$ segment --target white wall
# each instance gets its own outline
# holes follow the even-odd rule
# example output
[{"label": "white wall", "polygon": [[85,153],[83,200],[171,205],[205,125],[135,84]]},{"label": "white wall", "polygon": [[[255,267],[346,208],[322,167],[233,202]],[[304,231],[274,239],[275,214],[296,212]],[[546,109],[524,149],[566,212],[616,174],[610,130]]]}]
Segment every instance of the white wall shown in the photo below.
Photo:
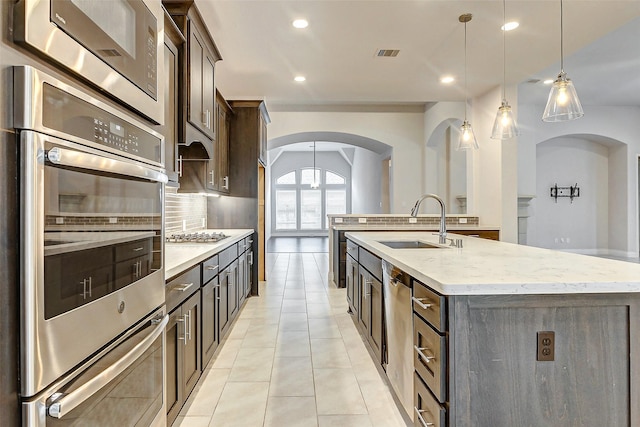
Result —
[{"label": "white wall", "polygon": [[[608,248],[597,248],[618,256],[638,256],[638,157],[640,153],[640,107],[636,106],[626,107],[584,106],[585,116],[577,120],[560,123],[546,123],[541,121],[541,116],[544,106],[521,104],[519,108],[519,117],[522,133],[519,139],[518,156],[518,186],[521,194],[536,194],[537,189],[535,161],[536,144],[559,137],[571,135],[597,142],[604,142],[610,145],[616,141],[624,144],[610,150],[609,160],[618,166],[609,169],[609,227]],[[539,216],[538,199],[547,195],[536,196],[533,202],[527,231],[530,236],[548,225]]]},{"label": "white wall", "polygon": [[[608,199],[609,177],[609,151],[606,146],[581,138],[558,138],[538,144],[536,158],[537,180],[536,231],[528,236],[530,245],[548,248],[577,251],[596,254],[598,248],[608,248],[609,222]],[[580,189],[580,196],[571,200],[567,198],[560,198],[556,200],[550,196],[550,188],[557,184],[560,188],[577,184]]]},{"label": "white wall", "polygon": [[356,148],[354,154],[352,169],[352,213],[369,213],[373,214],[381,212],[381,183],[382,171],[381,169],[383,157],[385,157],[366,149]]},{"label": "white wall", "polygon": [[301,132],[324,131],[330,131],[341,132],[359,135],[379,141],[393,147],[392,164],[392,190],[391,213],[405,213],[409,211],[414,202],[422,193],[422,154],[424,139],[424,113],[420,112],[326,112],[322,111],[306,112],[282,112],[274,111],[269,113],[272,121],[268,130],[270,139]]}]

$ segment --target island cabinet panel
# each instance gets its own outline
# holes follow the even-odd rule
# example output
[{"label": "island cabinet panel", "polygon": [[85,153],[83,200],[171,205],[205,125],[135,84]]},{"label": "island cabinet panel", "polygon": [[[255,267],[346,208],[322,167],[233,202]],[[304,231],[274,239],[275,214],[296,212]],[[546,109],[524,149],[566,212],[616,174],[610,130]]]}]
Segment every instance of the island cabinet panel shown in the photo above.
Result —
[{"label": "island cabinet panel", "polygon": [[382,281],[382,260],[376,256],[362,248],[359,248],[358,289],[356,292],[358,296],[358,316],[359,324],[376,357],[378,363],[382,363],[383,349],[384,328],[383,324],[384,320],[383,314],[384,310]]},{"label": "island cabinet panel", "polygon": [[[637,403],[640,389],[640,349],[638,338],[640,295],[632,294],[620,295],[601,294],[597,295],[519,296],[455,296],[454,301],[455,321],[452,325],[451,352],[455,354],[450,425],[499,426],[633,426],[640,425]],[[553,361],[537,361],[537,333],[541,331],[554,331],[555,337]]]},{"label": "island cabinet panel", "polygon": [[349,254],[346,261],[346,269],[347,273],[346,278],[346,282],[347,298],[352,315],[353,314],[357,316],[357,314],[359,311],[359,293],[358,289],[359,271],[359,266],[357,261]]}]

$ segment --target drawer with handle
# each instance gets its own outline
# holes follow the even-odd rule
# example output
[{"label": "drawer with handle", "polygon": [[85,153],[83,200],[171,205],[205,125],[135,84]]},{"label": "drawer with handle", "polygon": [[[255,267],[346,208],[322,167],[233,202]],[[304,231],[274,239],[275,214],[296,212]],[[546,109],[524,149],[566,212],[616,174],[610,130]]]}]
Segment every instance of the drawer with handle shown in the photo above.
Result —
[{"label": "drawer with handle", "polygon": [[447,366],[446,337],[440,335],[418,316],[414,313],[414,335],[413,339],[414,349],[413,359],[414,363],[414,369],[429,387],[437,399],[441,402],[446,402]]},{"label": "drawer with handle", "polygon": [[165,288],[165,294],[167,309],[169,312],[179,305],[197,290],[201,287],[200,270],[200,263],[198,265],[177,276],[166,283]]},{"label": "drawer with handle", "polygon": [[206,284],[218,274],[219,274],[220,270],[219,260],[218,255],[214,255],[202,263],[202,274],[203,278],[202,282],[204,286]]},{"label": "drawer with handle", "polygon": [[412,300],[413,310],[428,322],[436,329],[441,332],[444,332],[446,328],[446,298],[434,292],[422,283],[414,279],[413,284],[413,293]]},{"label": "drawer with handle", "polygon": [[446,427],[446,410],[437,401],[433,396],[417,374],[414,373],[414,412],[413,416],[414,422],[414,427]]}]

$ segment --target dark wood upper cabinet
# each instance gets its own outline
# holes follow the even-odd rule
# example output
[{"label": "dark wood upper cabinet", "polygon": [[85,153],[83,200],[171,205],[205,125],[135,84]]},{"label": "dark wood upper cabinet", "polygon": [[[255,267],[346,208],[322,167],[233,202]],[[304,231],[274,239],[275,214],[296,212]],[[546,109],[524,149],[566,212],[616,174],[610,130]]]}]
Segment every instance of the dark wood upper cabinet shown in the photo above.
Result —
[{"label": "dark wood upper cabinet", "polygon": [[229,159],[230,137],[230,124],[233,113],[232,109],[227,102],[218,91],[216,94],[216,104],[217,118],[216,131],[217,137],[214,145],[217,159],[216,163],[217,169],[215,175],[217,183],[217,190],[224,193],[229,193],[231,184],[229,174]]},{"label": "dark wood upper cabinet", "polygon": [[164,123],[160,132],[165,136],[165,167],[170,186],[177,186],[179,181],[180,167],[178,153],[178,146],[180,131],[182,127],[181,120],[180,97],[181,91],[180,86],[180,56],[185,44],[185,39],[165,9],[164,26],[165,30],[164,51],[164,68],[165,72],[164,91]]}]

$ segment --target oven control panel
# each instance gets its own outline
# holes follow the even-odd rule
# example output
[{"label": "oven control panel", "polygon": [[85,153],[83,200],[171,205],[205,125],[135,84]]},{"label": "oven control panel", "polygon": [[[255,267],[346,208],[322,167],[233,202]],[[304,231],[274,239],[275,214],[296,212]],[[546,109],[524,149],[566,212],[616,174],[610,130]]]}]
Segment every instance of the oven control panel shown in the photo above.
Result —
[{"label": "oven control panel", "polygon": [[58,88],[45,83],[43,89],[43,93],[45,108],[43,108],[43,124],[48,128],[71,135],[100,146],[107,147],[125,154],[142,158],[157,163],[162,162],[162,139],[121,118],[90,103],[74,96]]},{"label": "oven control panel", "polygon": [[138,135],[132,134],[126,131],[124,126],[117,123],[105,121],[98,118],[94,118],[94,142],[104,145],[106,145],[119,150],[137,155],[140,155],[140,140]]}]

